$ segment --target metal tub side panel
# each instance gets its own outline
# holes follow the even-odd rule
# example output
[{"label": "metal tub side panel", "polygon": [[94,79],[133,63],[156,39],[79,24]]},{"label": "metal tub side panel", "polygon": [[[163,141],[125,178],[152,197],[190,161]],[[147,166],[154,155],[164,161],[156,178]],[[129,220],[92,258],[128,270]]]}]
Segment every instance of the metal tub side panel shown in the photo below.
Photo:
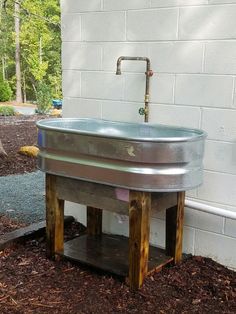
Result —
[{"label": "metal tub side panel", "polygon": [[150,191],[177,191],[188,190],[198,186],[202,183],[202,169],[201,164],[192,165],[190,166],[181,164],[168,165],[152,165],[152,167],[148,164],[136,164],[128,162],[118,162],[113,160],[109,161],[105,160],[92,158],[80,159],[66,158],[41,152],[39,155],[39,165],[40,169],[46,172],[56,174],[67,177],[77,178],[83,180],[90,181],[137,190]]},{"label": "metal tub side panel", "polygon": [[132,141],[110,138],[87,136],[89,135],[74,134],[70,134],[62,132],[53,131],[39,130],[39,135],[40,139],[39,144],[40,148],[50,151],[56,151],[60,155],[76,156],[77,155],[85,155],[111,159],[125,160],[134,162],[153,163],[173,163],[180,162],[185,163],[202,158],[204,151],[204,139],[200,138],[195,141],[179,142],[168,143],[162,142],[144,142]]},{"label": "metal tub side panel", "polygon": [[165,142],[138,141],[100,136],[95,136],[84,134],[76,134],[50,129],[39,129],[38,136],[38,143],[40,150],[38,161],[39,168],[43,171],[54,174],[95,182],[131,189],[156,192],[179,191],[188,190],[199,186],[202,182],[202,164],[204,149],[204,137],[198,137],[194,140],[189,141]]}]

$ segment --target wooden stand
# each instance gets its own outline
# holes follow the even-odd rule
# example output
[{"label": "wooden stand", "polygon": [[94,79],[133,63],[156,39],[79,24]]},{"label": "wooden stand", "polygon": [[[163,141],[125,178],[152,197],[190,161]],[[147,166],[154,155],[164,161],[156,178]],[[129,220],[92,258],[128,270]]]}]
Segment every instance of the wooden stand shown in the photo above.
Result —
[{"label": "wooden stand", "polygon": [[[131,289],[136,290],[141,286],[145,277],[152,271],[159,270],[165,265],[171,263],[178,263],[182,257],[182,247],[184,204],[185,192],[161,193],[153,193],[129,190],[122,190],[127,192],[127,197],[119,197],[119,188],[48,174],[46,174],[46,208],[47,252],[47,256],[51,258],[56,258],[61,255],[110,272],[127,277]],[[64,244],[63,238],[64,232],[64,200],[87,205],[87,235],[75,239]],[[129,239],[119,236],[106,235],[102,234],[102,209],[129,216]],[[151,212],[166,209],[166,251],[150,246],[149,247],[150,220]]]}]

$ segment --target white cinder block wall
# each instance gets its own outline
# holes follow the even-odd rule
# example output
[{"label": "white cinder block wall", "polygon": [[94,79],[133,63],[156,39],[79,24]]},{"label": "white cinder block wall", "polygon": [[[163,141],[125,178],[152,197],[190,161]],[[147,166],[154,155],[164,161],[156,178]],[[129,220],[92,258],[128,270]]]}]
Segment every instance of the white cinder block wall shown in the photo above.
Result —
[{"label": "white cinder block wall", "polygon": [[[188,196],[205,203],[236,212],[236,46],[236,0],[61,0],[62,14],[63,90],[64,96],[63,117],[93,117],[125,121],[142,121],[142,117],[138,115],[138,108],[143,105],[145,80],[145,64],[140,62],[123,62],[122,67],[123,75],[115,76],[116,61],[119,56],[149,56],[154,74],[151,80],[150,122],[201,128],[208,132],[208,138],[206,144],[204,185],[198,189],[188,192]],[[225,265],[236,268],[236,221],[204,213],[186,208],[184,235],[184,251],[199,255],[209,256]],[[164,212],[152,218],[151,229],[151,242],[163,246],[165,241],[164,236]],[[106,214],[104,218],[104,228],[106,232],[128,233],[127,221],[120,223],[114,214]],[[85,223],[85,211],[74,204],[67,204],[67,210],[77,215],[81,221]]]}]

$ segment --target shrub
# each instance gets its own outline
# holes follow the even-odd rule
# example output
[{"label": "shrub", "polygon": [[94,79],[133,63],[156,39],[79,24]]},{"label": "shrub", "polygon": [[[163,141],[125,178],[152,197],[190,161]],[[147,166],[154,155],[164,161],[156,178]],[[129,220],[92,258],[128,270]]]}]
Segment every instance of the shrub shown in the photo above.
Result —
[{"label": "shrub", "polygon": [[11,99],[12,95],[12,91],[10,87],[8,82],[3,80],[0,77],[0,101],[5,102],[5,101],[9,101]]},{"label": "shrub", "polygon": [[15,114],[15,110],[13,106],[0,106],[0,116],[14,116]]},{"label": "shrub", "polygon": [[42,114],[46,114],[51,108],[51,90],[49,86],[46,83],[42,82],[38,85],[37,89],[36,94],[37,107],[36,112]]}]

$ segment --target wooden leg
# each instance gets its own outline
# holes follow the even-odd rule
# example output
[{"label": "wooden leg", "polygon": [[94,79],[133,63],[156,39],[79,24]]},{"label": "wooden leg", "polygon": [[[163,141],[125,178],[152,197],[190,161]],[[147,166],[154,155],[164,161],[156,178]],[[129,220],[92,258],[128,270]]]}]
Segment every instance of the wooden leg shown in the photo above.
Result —
[{"label": "wooden leg", "polygon": [[136,290],[142,285],[143,281],[147,274],[148,270],[149,243],[150,223],[151,197],[151,193],[142,192],[134,191],[130,191],[129,202],[129,282],[131,290]]},{"label": "wooden leg", "polygon": [[185,192],[178,192],[177,195],[177,205],[166,210],[166,254],[172,256],[174,259],[174,264],[176,264],[182,260],[182,250],[183,230],[184,208],[185,196]]},{"label": "wooden leg", "polygon": [[57,177],[54,175],[46,174],[46,226],[47,248],[47,256],[51,258],[55,258],[55,253],[60,251],[62,252],[64,248],[64,200],[59,200],[57,197],[56,187],[56,183]]},{"label": "wooden leg", "polygon": [[101,235],[102,233],[102,209],[100,209],[92,207],[87,207],[87,234],[90,235]]}]

